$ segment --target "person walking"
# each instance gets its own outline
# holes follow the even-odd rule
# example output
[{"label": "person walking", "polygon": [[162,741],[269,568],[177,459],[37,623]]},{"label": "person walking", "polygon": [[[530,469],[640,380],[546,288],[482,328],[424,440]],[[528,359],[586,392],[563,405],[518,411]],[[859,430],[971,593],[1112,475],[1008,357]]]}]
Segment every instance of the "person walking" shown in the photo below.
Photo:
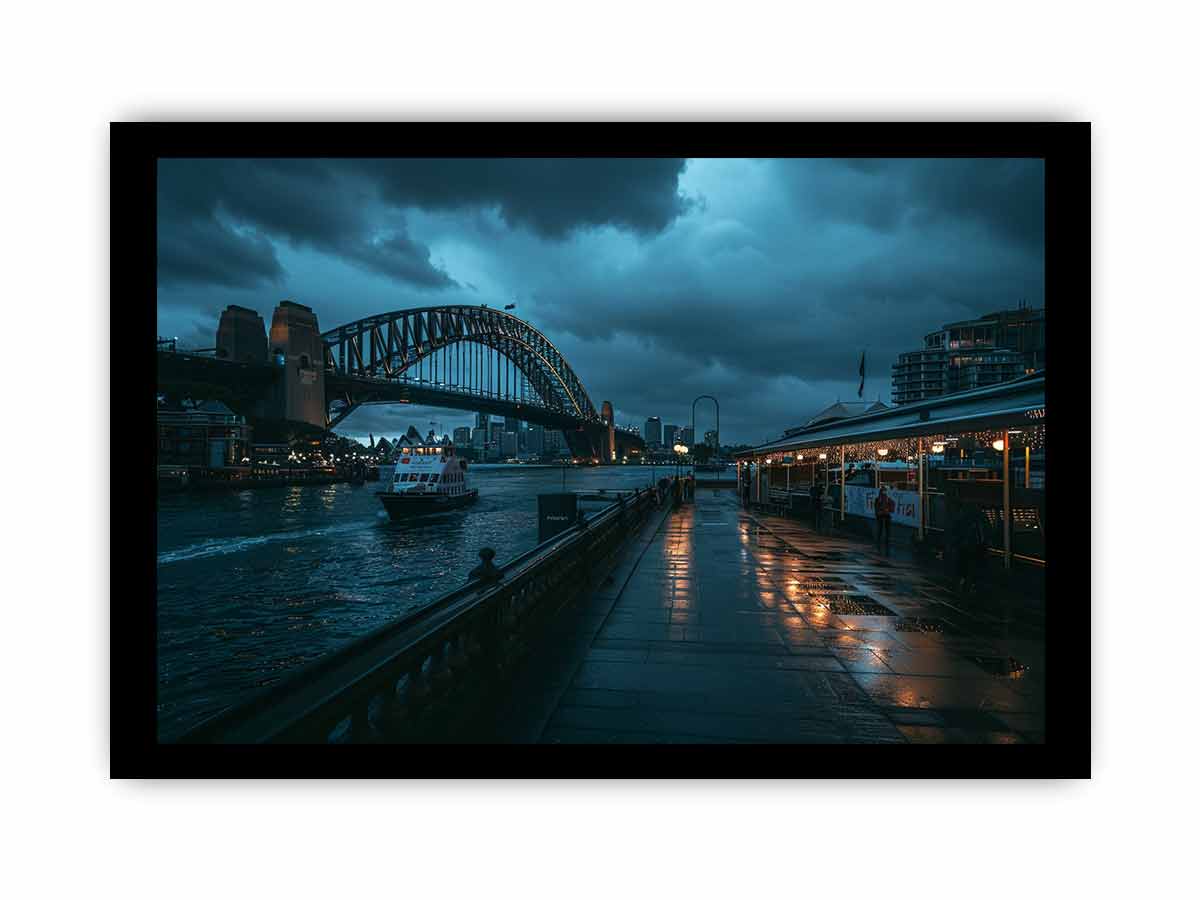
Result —
[{"label": "person walking", "polygon": [[882,552],[886,555],[890,555],[890,527],[891,515],[896,504],[888,497],[884,486],[880,485],[879,492],[875,499],[875,513],[877,525],[876,544],[878,552],[882,542]]},{"label": "person walking", "polygon": [[817,533],[821,533],[822,516],[824,500],[824,492],[823,487],[819,481],[815,479],[809,489],[809,494],[813,515],[813,525],[814,529]]}]

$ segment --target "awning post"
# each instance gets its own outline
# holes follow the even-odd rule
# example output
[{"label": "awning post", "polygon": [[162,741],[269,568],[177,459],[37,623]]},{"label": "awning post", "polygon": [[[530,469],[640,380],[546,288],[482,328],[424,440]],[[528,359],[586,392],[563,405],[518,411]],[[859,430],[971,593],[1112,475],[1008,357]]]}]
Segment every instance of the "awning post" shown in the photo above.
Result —
[{"label": "awning post", "polygon": [[846,479],[845,456],[845,449],[843,444],[840,448],[841,466],[841,480],[840,519],[844,524],[846,512]]},{"label": "awning post", "polygon": [[918,536],[920,540],[924,541],[925,533],[924,470],[924,447],[923,438],[918,438]]},{"label": "awning post", "polygon": [[1008,432],[1005,428],[1003,439],[1003,516],[1004,538],[1004,565],[1006,569],[1011,567],[1011,513],[1010,490],[1010,445]]}]

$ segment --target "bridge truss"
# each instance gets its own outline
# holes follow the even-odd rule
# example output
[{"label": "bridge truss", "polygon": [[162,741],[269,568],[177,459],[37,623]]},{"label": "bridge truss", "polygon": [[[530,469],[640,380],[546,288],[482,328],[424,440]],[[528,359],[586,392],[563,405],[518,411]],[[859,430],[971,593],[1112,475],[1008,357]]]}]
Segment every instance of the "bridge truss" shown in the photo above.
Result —
[{"label": "bridge truss", "polygon": [[400,310],[352,322],[322,334],[327,375],[340,382],[361,386],[366,390],[349,390],[340,394],[341,407],[330,415],[330,428],[350,413],[370,393],[371,384],[408,385],[535,408],[588,425],[598,425],[603,421],[579,379],[556,347],[532,325],[503,311],[477,306],[445,306]]}]

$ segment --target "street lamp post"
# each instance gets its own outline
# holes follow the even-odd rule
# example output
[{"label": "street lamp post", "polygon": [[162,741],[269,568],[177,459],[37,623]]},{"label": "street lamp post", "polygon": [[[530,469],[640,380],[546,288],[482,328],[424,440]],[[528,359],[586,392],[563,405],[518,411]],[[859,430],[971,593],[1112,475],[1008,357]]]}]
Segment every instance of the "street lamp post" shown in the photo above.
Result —
[{"label": "street lamp post", "polygon": [[681,456],[687,454],[689,449],[688,446],[678,443],[674,445],[673,449],[676,455],[676,478],[678,482],[680,475]]}]

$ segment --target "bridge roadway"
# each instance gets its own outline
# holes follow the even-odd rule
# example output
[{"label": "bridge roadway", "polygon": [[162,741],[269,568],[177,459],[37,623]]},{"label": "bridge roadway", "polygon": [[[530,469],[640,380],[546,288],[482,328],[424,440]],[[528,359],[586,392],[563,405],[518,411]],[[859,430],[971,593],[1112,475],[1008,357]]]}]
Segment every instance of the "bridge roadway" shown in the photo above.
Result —
[{"label": "bridge roadway", "polygon": [[[941,577],[896,554],[886,559],[854,539],[819,535],[795,520],[752,514],[739,505],[733,490],[700,490],[695,501],[655,521],[616,572],[613,581],[584,604],[559,615],[546,639],[518,672],[504,700],[481,722],[473,740],[557,743],[842,742],[1040,742],[1044,740],[1044,635],[1010,606],[990,600],[984,609],[967,607],[941,586]],[[1017,677],[1008,672],[1014,661],[1025,667]]]},{"label": "bridge roadway", "polygon": [[[535,400],[525,401],[427,381],[350,376],[329,372],[325,379],[326,409],[332,401],[354,396],[356,401],[333,415],[328,424],[332,428],[359,406],[382,404],[411,404],[481,413],[520,420],[563,432],[573,453],[578,456],[594,455],[606,428],[602,422],[585,420]],[[201,390],[244,411],[253,408],[282,378],[280,366],[265,363],[237,362],[199,354],[159,350],[156,354],[157,378],[160,390],[185,392]],[[642,436],[615,428],[614,437],[618,457],[644,449]]]}]

